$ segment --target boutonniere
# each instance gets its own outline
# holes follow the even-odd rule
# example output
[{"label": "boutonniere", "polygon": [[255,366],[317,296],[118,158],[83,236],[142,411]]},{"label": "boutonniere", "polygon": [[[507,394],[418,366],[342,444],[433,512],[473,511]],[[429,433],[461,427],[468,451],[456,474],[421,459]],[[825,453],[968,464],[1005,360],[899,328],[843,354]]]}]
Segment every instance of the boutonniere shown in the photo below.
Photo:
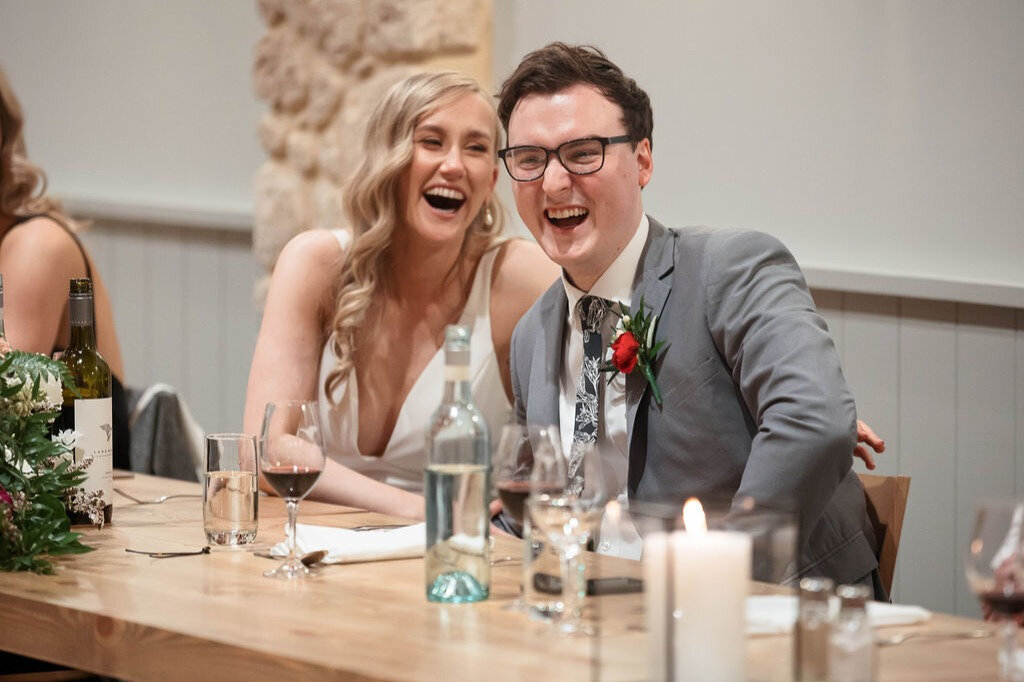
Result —
[{"label": "boutonniere", "polygon": [[616,328],[616,336],[609,346],[611,353],[609,362],[600,371],[610,372],[609,383],[620,373],[628,374],[638,367],[650,385],[655,402],[660,407],[662,403],[662,395],[656,379],[653,374],[653,364],[665,341],[654,342],[658,316],[644,312],[646,306],[642,296],[636,315],[631,315],[629,307],[620,302],[616,303],[618,310],[612,305],[612,310],[620,318]]}]

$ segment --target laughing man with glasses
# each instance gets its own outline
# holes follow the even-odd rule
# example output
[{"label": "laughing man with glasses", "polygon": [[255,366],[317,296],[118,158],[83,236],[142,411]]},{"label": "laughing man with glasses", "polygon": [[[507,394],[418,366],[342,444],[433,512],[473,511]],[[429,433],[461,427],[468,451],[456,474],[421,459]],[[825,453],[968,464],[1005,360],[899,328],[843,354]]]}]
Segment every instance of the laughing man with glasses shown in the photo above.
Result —
[{"label": "laughing man with glasses", "polygon": [[[843,583],[865,583],[885,597],[877,576],[874,538],[861,485],[851,466],[857,435],[854,399],[844,380],[833,341],[812,300],[798,265],[781,242],[758,232],[666,228],[643,212],[642,191],[653,175],[653,115],[648,95],[597,49],[554,43],[528,55],[501,87],[498,110],[510,145],[499,153],[511,178],[519,215],[548,256],[562,268],[562,276],[520,320],[512,339],[511,366],[517,418],[525,424],[559,423],[571,470],[582,448],[596,443],[605,472],[624,500],[681,505],[688,496],[731,500],[735,511],[749,498],[769,508],[791,512],[800,524],[798,562],[777,573],[754,577],[790,583],[802,575],[821,575]],[[608,346],[616,337],[620,303],[655,320],[651,334],[632,342],[651,354],[650,375],[616,359],[623,372],[599,373],[609,363]],[[603,524],[596,544],[598,551],[637,557],[643,542],[629,523]]]}]

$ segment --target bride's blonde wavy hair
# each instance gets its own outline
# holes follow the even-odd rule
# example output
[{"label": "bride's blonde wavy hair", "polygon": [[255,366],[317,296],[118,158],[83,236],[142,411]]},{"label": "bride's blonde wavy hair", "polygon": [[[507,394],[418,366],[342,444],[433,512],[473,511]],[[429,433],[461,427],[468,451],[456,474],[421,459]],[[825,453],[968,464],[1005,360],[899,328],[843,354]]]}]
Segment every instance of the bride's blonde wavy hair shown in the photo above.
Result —
[{"label": "bride's blonde wavy hair", "polygon": [[[414,75],[392,86],[370,116],[364,140],[362,160],[352,176],[344,193],[344,206],[350,221],[353,239],[336,288],[334,314],[329,330],[332,348],[338,362],[325,379],[325,391],[333,402],[333,392],[354,368],[355,339],[375,295],[386,283],[385,274],[390,263],[390,252],[396,229],[400,221],[398,191],[401,175],[411,162],[413,151],[413,132],[418,123],[425,115],[466,94],[477,94],[494,108],[490,98],[474,79],[456,72],[435,72]],[[491,197],[471,223],[461,248],[457,265],[472,254],[481,254],[499,241],[503,223],[503,210],[496,197]],[[494,120],[495,144],[499,146],[501,138],[500,124],[495,113]],[[492,218],[489,225],[484,215],[489,211]]]},{"label": "bride's blonde wavy hair", "polygon": [[60,203],[45,194],[47,183],[45,173],[27,159],[23,133],[24,117],[19,103],[4,72],[0,68],[0,215],[13,217],[41,213],[59,213],[65,218]]}]

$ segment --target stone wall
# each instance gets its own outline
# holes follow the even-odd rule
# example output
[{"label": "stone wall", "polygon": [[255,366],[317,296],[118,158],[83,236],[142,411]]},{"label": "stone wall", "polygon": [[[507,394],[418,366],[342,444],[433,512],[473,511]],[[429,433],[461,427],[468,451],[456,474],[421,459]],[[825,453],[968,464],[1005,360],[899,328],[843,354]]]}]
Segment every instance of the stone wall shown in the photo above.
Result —
[{"label": "stone wall", "polygon": [[490,88],[491,60],[490,0],[259,0],[258,7],[268,30],[255,49],[253,73],[255,92],[269,107],[258,128],[260,141],[268,157],[255,178],[253,249],[257,258],[269,271],[282,247],[292,236],[307,229],[347,227],[342,208],[342,189],[360,154],[362,133],[368,113],[392,83],[414,72],[432,69],[454,69],[466,72]]}]

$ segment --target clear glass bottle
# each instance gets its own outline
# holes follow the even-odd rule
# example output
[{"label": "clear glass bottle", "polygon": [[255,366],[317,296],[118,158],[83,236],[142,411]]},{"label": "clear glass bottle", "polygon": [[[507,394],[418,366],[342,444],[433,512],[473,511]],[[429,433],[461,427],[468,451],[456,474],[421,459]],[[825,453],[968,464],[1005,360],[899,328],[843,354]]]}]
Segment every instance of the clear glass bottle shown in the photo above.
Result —
[{"label": "clear glass bottle", "polygon": [[794,630],[794,679],[803,682],[826,682],[831,681],[829,667],[829,654],[831,623],[831,612],[830,599],[834,585],[832,580],[825,578],[803,578],[799,584],[798,615]]},{"label": "clear glass bottle", "polygon": [[[102,495],[104,523],[110,523],[112,516],[112,476],[113,448],[111,372],[107,364],[97,351],[94,321],[93,293],[91,280],[87,278],[70,279],[69,308],[70,335],[69,344],[60,359],[69,370],[77,387],[78,395],[64,386],[62,411],[55,423],[57,430],[74,429],[79,435],[74,455],[76,463],[91,457],[83,487],[87,497]],[[69,516],[73,524],[92,522],[86,514],[71,512]]]},{"label": "clear glass bottle", "polygon": [[489,527],[490,456],[488,432],[483,417],[473,404],[470,387],[470,331],[468,327],[451,325],[446,328],[445,354],[446,362],[444,395],[429,424],[426,443],[428,459],[425,477],[426,527],[426,593],[429,601],[456,603],[481,601],[488,597],[490,584]]},{"label": "clear glass bottle", "polygon": [[877,660],[874,633],[866,609],[867,602],[872,598],[872,591],[865,585],[841,585],[835,590],[839,601],[839,613],[831,629],[830,642],[830,679],[834,682],[873,682],[877,676]]}]

